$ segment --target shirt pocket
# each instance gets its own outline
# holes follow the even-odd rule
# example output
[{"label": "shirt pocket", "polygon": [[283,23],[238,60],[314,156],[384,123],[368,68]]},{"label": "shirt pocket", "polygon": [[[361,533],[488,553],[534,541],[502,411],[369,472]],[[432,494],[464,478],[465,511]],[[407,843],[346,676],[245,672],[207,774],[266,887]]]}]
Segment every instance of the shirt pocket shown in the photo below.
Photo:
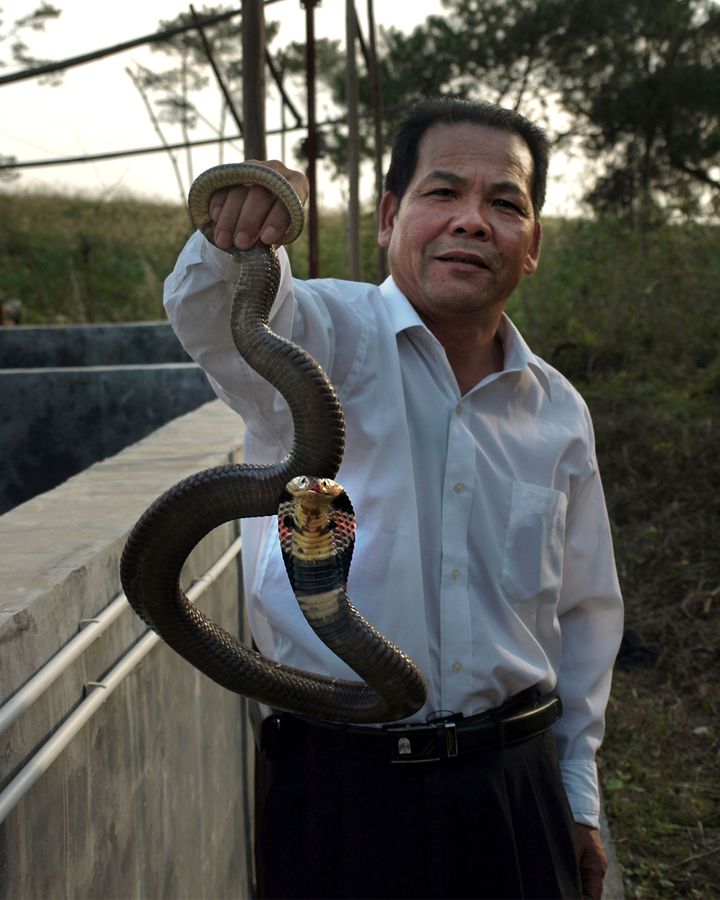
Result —
[{"label": "shirt pocket", "polygon": [[512,488],[509,521],[505,540],[501,586],[507,597],[512,601],[523,604],[534,599],[557,601],[562,581],[562,575],[567,498],[564,493],[548,488],[522,482],[514,482]]}]

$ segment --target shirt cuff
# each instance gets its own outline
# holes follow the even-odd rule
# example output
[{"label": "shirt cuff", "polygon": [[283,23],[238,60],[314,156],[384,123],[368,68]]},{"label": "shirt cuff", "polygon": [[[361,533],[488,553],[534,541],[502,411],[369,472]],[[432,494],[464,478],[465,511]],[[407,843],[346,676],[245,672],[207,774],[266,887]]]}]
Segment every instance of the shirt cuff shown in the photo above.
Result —
[{"label": "shirt cuff", "polygon": [[192,238],[200,243],[201,258],[208,268],[220,281],[235,282],[238,277],[238,268],[239,260],[237,255],[220,249],[209,241],[198,230]]},{"label": "shirt cuff", "polygon": [[560,761],[560,768],[563,782],[573,816],[575,822],[599,829],[600,802],[597,769],[595,761]]}]

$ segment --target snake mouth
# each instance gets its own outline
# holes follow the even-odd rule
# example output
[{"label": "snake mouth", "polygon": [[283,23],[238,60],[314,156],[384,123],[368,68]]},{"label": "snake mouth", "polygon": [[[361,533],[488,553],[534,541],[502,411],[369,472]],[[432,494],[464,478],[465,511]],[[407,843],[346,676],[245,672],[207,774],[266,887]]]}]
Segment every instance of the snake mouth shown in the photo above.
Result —
[{"label": "snake mouth", "polygon": [[297,498],[311,500],[318,502],[331,502],[344,490],[339,484],[331,479],[308,476],[296,476],[286,486],[289,493]]}]

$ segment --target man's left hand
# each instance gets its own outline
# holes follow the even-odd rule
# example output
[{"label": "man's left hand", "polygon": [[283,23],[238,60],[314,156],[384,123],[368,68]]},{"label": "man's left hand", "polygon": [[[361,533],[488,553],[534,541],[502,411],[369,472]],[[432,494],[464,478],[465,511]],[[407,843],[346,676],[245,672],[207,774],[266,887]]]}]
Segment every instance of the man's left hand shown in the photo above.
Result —
[{"label": "man's left hand", "polygon": [[601,839],[599,830],[575,822],[575,836],[576,854],[581,877],[582,891],[583,900],[601,900],[603,888],[603,883],[608,864],[604,848]]}]

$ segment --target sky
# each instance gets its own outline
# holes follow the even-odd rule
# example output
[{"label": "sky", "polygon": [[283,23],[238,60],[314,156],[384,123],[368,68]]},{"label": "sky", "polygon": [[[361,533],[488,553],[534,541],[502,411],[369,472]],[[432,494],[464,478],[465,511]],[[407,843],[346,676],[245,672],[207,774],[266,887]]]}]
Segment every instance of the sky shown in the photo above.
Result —
[{"label": "sky", "polygon": [[[34,80],[0,86],[0,155],[16,157],[20,161],[47,159],[154,146],[159,142],[142,100],[125,69],[140,65],[159,70],[169,65],[169,58],[145,46],[67,70],[58,86],[43,85]],[[161,20],[169,20],[190,7],[181,0],[126,0],[121,4],[106,4],[93,0],[53,0],[63,14],[47,24],[44,32],[25,32],[30,52],[38,58],[62,59],[156,32]],[[25,190],[49,189],[100,197],[130,195],[155,201],[179,202],[181,194],[173,169],[165,152],[107,161],[27,169],[13,185]],[[410,30],[431,14],[442,14],[441,0],[415,0],[411,2],[379,2],[374,3],[376,24]],[[305,12],[299,0],[281,0],[266,7],[266,19],[280,22],[280,31],[270,50],[305,37]],[[345,0],[323,0],[316,10],[316,37],[345,38]],[[12,22],[36,8],[40,0],[0,0],[1,18],[0,34],[5,34]],[[550,196],[555,198],[546,211],[564,213],[572,202],[567,190],[558,190],[565,176],[560,165],[550,172]],[[343,186],[327,172],[319,175],[320,204],[339,207],[343,202]],[[219,162],[218,148],[192,150],[193,176]],[[270,88],[267,106],[267,128],[279,126],[279,103]],[[204,114],[217,121],[219,106],[215,86],[208,90]],[[242,146],[225,146],[223,162],[242,157]],[[269,157],[281,157],[280,139],[268,139]],[[186,189],[189,177],[186,155],[177,155]],[[358,15],[366,34],[366,3],[356,0]],[[193,132],[193,140],[214,136],[208,128],[202,127]],[[317,114],[319,122],[332,110],[320,99]],[[372,174],[363,175],[363,195],[372,191]],[[182,140],[180,134],[165,125],[166,137],[170,142]],[[304,109],[303,96],[295,91],[292,98]],[[296,133],[287,140],[291,148],[302,135]],[[0,59],[8,60],[7,50],[0,44]],[[9,65],[0,72],[14,71]],[[196,10],[204,5],[196,0]]]}]

